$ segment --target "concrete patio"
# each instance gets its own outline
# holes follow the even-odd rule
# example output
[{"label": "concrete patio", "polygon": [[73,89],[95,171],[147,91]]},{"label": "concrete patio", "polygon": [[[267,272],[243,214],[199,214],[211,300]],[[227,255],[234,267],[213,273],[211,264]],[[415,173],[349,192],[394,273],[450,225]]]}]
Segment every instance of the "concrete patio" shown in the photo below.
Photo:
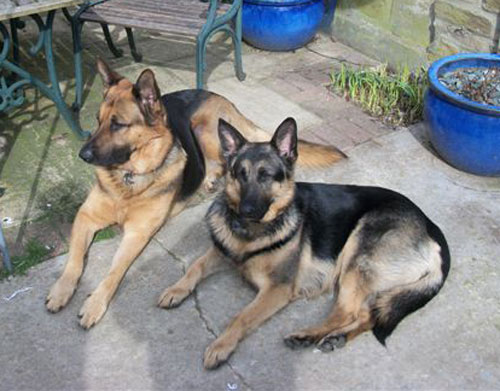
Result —
[{"label": "concrete patio", "polygon": [[[213,46],[209,57],[208,88],[229,98],[250,118],[266,129],[273,130],[287,115],[297,118],[301,138],[334,144],[348,154],[350,158],[325,171],[299,171],[298,180],[384,186],[402,192],[418,204],[444,230],[452,253],[452,269],[441,293],[424,308],[401,323],[384,349],[368,332],[341,350],[326,354],[316,350],[290,351],[281,340],[286,334],[320,321],[330,310],[331,297],[293,303],[244,340],[226,365],[213,372],[202,369],[203,350],[222,331],[232,316],[253,298],[254,292],[230,268],[208,279],[181,307],[168,311],[155,307],[157,296],[180,277],[191,262],[208,248],[209,240],[201,220],[211,200],[201,196],[197,204],[170,221],[152,241],[127,274],[101,323],[89,331],[80,329],[76,315],[84,300],[106,273],[120,237],[93,244],[78,291],[65,309],[54,316],[44,309],[45,296],[62,269],[66,255],[55,257],[29,270],[26,275],[0,281],[0,315],[2,338],[0,353],[0,390],[233,390],[457,389],[500,389],[500,179],[475,177],[456,170],[437,157],[430,147],[422,124],[407,128],[391,129],[377,122],[352,105],[330,94],[325,87],[329,70],[340,62],[373,63],[368,58],[327,38],[321,37],[296,53],[267,53],[245,46],[243,62],[248,79],[242,83],[235,80],[229,41]],[[13,218],[8,234],[11,245],[22,247],[25,235],[55,226],[58,236],[66,238],[71,218],[57,219],[59,215],[70,216],[92,182],[92,170],[75,157],[80,144],[43,98],[8,115],[6,124],[14,127],[7,154],[0,168],[0,185],[8,189],[1,200],[0,215]],[[163,92],[193,87],[194,81],[193,43],[173,41],[143,32],[137,42],[145,56],[144,64],[134,64],[129,57],[113,61],[96,31],[88,31],[86,52],[87,95],[80,118],[85,127],[92,129],[102,87],[92,71],[93,58],[100,54],[123,75],[134,79],[145,66],[154,68]],[[50,224],[39,218],[47,207],[74,195],[67,204],[51,214]],[[68,40],[60,39],[61,53],[67,53]],[[69,76],[66,82],[69,98],[71,82]],[[27,149],[33,139],[38,146]],[[63,65],[69,75],[70,62]],[[68,28],[59,19],[59,28]]]}]

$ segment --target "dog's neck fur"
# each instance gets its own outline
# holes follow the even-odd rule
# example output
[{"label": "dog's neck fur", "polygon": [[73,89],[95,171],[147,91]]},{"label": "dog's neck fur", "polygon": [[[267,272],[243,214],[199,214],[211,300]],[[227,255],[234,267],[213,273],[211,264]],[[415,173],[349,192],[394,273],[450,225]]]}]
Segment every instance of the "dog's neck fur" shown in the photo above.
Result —
[{"label": "dog's neck fur", "polygon": [[301,215],[298,211],[299,206],[295,199],[274,219],[268,222],[251,222],[240,217],[235,211],[230,208],[227,197],[224,192],[213,202],[207,214],[207,223],[213,243],[227,257],[240,264],[254,256],[274,249],[283,246],[299,233],[303,224]]},{"label": "dog's neck fur", "polygon": [[121,175],[123,184],[133,187],[135,185],[150,183],[165,170],[168,169],[168,166],[175,162],[179,156],[182,151],[178,142],[175,140],[171,147],[167,153],[162,163],[156,168],[152,171],[147,173],[141,174],[134,174],[133,172],[126,170],[119,170]]}]

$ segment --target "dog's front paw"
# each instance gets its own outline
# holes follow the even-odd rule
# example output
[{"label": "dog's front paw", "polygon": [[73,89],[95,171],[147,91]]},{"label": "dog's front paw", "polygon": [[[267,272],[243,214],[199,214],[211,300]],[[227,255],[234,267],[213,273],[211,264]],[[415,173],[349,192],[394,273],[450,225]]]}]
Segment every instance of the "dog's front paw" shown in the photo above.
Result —
[{"label": "dog's front paw", "polygon": [[166,289],[160,296],[158,300],[158,306],[163,308],[168,309],[174,308],[178,306],[188,297],[191,292],[189,290],[182,288],[173,286]]},{"label": "dog's front paw", "polygon": [[68,302],[72,296],[74,292],[76,287],[76,283],[65,278],[61,277],[56,282],[52,287],[46,299],[46,307],[50,312],[55,313],[61,310]]},{"label": "dog's front paw", "polygon": [[232,353],[236,347],[236,344],[226,339],[221,339],[219,338],[212,343],[206,350],[204,356],[204,367],[207,369],[214,369],[218,367],[227,360]]},{"label": "dog's front paw", "polygon": [[84,329],[88,329],[98,323],[106,311],[108,304],[106,300],[105,300],[97,294],[94,293],[88,297],[84,303],[79,313],[80,321],[80,326],[84,328]]}]

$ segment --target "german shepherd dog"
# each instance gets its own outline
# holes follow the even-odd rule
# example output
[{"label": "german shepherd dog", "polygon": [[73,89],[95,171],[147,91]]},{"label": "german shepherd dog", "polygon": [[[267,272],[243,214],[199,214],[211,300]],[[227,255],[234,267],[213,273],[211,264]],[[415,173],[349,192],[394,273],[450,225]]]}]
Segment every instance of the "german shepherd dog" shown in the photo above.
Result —
[{"label": "german shepherd dog", "polygon": [[[104,83],[104,97],[97,115],[98,127],[90,139],[81,149],[79,155],[85,161],[96,166],[96,183],[78,212],[72,228],[68,261],[61,276],[52,287],[47,297],[46,306],[49,311],[56,312],[63,308],[73,295],[83,271],[85,254],[96,232],[112,224],[120,224],[124,231],[123,239],[112,261],[109,273],[85,302],[79,313],[81,326],[87,330],[101,319],[127,270],[165,220],[182,209],[204,181],[207,189],[213,188],[215,180],[223,174],[224,166],[217,135],[217,127],[219,117],[241,128],[246,137],[255,141],[267,140],[271,137],[247,119],[226,99],[216,94],[201,90],[184,90],[161,96],[153,73],[150,69],[142,72],[135,84],[111,70],[103,61],[98,60],[97,67]],[[304,153],[303,164],[307,166],[327,166],[344,157],[342,153],[333,147],[300,142],[299,147]]]},{"label": "german shepherd dog", "polygon": [[293,349],[315,345],[323,351],[331,351],[365,331],[372,330],[376,338],[383,344],[399,322],[407,315],[423,306],[438,293],[448,274],[450,259],[447,243],[440,229],[428,219],[419,208],[403,195],[384,188],[294,182],[294,165],[298,157],[296,123],[290,117],[279,126],[270,142],[250,142],[232,126],[221,119],[219,126],[219,136],[227,167],[226,190],[212,203],[206,217],[213,245],[206,254],[197,259],[177,283],[163,292],[159,305],[165,308],[177,307],[195,288],[198,283],[213,272],[223,259],[229,259],[258,291],[256,298],[236,316],[225,330],[205,351],[204,367],[211,370],[226,361],[244,336],[296,298],[316,296],[325,292],[333,293],[335,300],[331,313],[322,324],[288,335],[284,343]]}]

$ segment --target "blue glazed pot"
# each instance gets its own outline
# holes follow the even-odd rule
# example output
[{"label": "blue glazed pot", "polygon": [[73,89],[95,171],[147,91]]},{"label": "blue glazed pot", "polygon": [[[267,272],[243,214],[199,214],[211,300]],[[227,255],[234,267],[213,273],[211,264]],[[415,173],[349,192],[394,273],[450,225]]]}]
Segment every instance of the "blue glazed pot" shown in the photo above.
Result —
[{"label": "blue glazed pot", "polygon": [[431,141],[434,147],[441,156],[452,165],[464,171],[479,175],[492,176],[500,176],[500,106],[494,106],[477,103],[452,92],[439,82],[438,77],[449,71],[469,67],[500,67],[500,55],[482,54],[459,54],[443,58],[433,63],[428,72],[430,87],[426,94],[424,105],[424,114],[428,127]]},{"label": "blue glazed pot", "polygon": [[273,51],[287,51],[296,49],[308,43],[315,35],[319,27],[325,11],[323,0],[244,0],[242,15],[243,20],[242,27],[243,39],[251,45],[261,49]]}]

